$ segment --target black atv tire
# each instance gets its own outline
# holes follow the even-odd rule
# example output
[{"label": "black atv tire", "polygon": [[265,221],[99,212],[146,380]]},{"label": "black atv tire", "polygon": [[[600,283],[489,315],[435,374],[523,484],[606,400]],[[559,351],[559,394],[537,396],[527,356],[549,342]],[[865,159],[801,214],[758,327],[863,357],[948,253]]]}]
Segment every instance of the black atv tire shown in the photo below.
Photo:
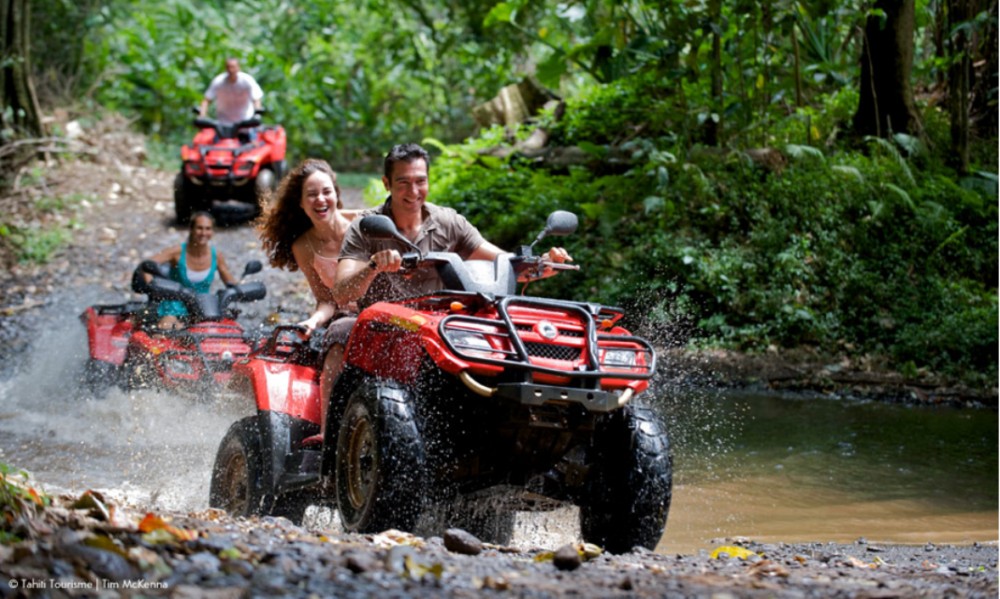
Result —
[{"label": "black atv tire", "polygon": [[174,180],[174,203],[176,219],[177,224],[186,225],[190,220],[191,215],[194,211],[195,198],[194,197],[195,191],[187,179],[182,173],[178,173]]},{"label": "black atv tire", "polygon": [[241,517],[270,515],[284,517],[297,524],[301,523],[309,503],[306,494],[286,494],[276,498],[265,481],[263,466],[268,457],[262,446],[262,437],[258,427],[259,419],[253,415],[233,423],[220,444],[212,472],[209,496],[209,507],[222,509],[234,516]]},{"label": "black atv tire", "polygon": [[275,176],[276,182],[280,182],[283,178],[287,171],[287,160],[279,160],[271,163],[270,167],[273,171]]},{"label": "black atv tire", "polygon": [[119,367],[113,364],[100,360],[88,358],[84,366],[82,381],[85,390],[95,397],[102,397],[109,387],[115,384],[120,375]]},{"label": "black atv tire", "polygon": [[209,495],[209,507],[222,509],[234,516],[250,516],[262,514],[263,482],[261,439],[256,417],[250,416],[235,422],[231,425],[219,446],[212,472]]},{"label": "black atv tire", "polygon": [[672,494],[672,460],[668,437],[656,415],[646,407],[628,406],[602,421],[591,449],[588,499],[581,504],[579,517],[581,533],[585,541],[597,544],[612,553],[626,553],[638,545],[653,550],[664,533]]},{"label": "black atv tire", "polygon": [[392,528],[407,531],[414,530],[423,507],[423,491],[425,487],[425,453],[422,439],[415,420],[413,403],[406,389],[384,383],[366,381],[355,389],[347,401],[338,432],[336,459],[336,490],[338,507],[343,528],[350,532],[372,533]]}]

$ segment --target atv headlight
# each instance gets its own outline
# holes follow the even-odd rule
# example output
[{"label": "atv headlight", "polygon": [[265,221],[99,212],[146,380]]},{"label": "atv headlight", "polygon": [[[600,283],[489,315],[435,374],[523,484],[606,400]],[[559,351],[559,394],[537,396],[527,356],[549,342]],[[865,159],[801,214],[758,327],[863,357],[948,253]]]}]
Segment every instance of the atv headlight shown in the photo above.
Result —
[{"label": "atv headlight", "polygon": [[497,359],[502,359],[502,354],[495,352],[486,336],[482,333],[470,330],[454,329],[446,329],[445,334],[450,343],[456,348],[461,355],[474,358]]},{"label": "atv headlight", "polygon": [[631,349],[610,349],[603,352],[602,364],[609,367],[626,368],[630,368],[636,366],[636,352]]},{"label": "atv headlight", "polygon": [[191,377],[196,374],[194,364],[190,361],[172,357],[164,358],[163,366],[168,376]]},{"label": "atv headlight", "polygon": [[236,164],[234,170],[235,174],[240,175],[249,175],[252,171],[255,164],[251,161],[247,161]]}]

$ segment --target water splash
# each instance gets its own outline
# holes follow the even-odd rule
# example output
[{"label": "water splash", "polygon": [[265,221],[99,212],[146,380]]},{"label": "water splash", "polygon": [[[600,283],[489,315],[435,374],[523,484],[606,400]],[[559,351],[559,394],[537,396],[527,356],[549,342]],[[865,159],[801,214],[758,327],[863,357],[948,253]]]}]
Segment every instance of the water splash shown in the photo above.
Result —
[{"label": "water splash", "polygon": [[188,510],[205,508],[215,451],[229,424],[249,409],[237,401],[199,401],[150,390],[127,392],[112,386],[98,396],[88,393],[81,379],[87,354],[85,329],[77,319],[77,311],[66,307],[67,302],[57,302],[42,315],[47,324],[33,343],[20,368],[0,384],[0,461],[28,470],[52,492],[80,492],[94,488],[123,503],[140,503],[152,508]]}]

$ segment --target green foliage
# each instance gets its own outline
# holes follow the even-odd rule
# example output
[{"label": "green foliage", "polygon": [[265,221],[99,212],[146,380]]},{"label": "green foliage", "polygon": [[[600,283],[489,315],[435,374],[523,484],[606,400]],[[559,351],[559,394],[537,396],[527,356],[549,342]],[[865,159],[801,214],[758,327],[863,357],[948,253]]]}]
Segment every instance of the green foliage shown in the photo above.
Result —
[{"label": "green foliage", "polygon": [[[628,149],[629,169],[609,174],[582,168],[549,171],[515,158],[491,165],[476,158],[486,148],[504,147],[507,142],[495,131],[461,146],[445,146],[433,169],[434,198],[465,213],[493,241],[506,249],[530,241],[551,209],[575,210],[582,218],[577,235],[562,242],[584,270],[551,279],[533,292],[627,306],[633,322],[664,343],[681,342],[687,334],[689,343],[745,349],[808,345],[830,352],[872,353],[893,358],[898,367],[927,368],[981,383],[997,376],[997,207],[995,187],[959,184],[948,174],[918,168],[897,143],[869,140],[870,153],[839,151],[827,154],[813,147],[791,144],[785,147],[786,167],[779,173],[768,172],[740,152],[693,155],[691,161],[678,160],[668,140],[637,137],[619,147]],[[608,143],[598,119],[582,114],[573,122],[593,124],[578,128]],[[615,89],[590,96],[598,114],[607,114],[605,98],[622,92]]]},{"label": "green foliage", "polygon": [[682,107],[676,105],[676,99],[671,96],[668,81],[650,73],[605,85],[593,85],[582,88],[579,93],[569,100],[565,116],[558,122],[544,121],[553,137],[553,143],[570,145],[585,141],[592,144],[609,144],[620,143],[639,134],[647,138],[656,138],[662,136],[673,136],[686,117]]},{"label": "green foliage", "polygon": [[293,4],[280,0],[193,3],[188,0],[118,0],[99,11],[100,24],[87,39],[87,78],[94,82],[99,102],[137,117],[143,127],[175,148],[192,136],[190,106],[199,103],[210,79],[222,71],[227,56],[240,58],[243,69],[254,76],[265,90],[266,121],[282,123],[288,132],[290,160],[316,155],[330,160],[339,170],[372,167],[392,144],[433,135],[455,141],[474,131],[470,107],[489,98],[513,79],[514,45],[502,34],[483,35],[482,22],[493,2],[445,0],[430,2],[384,1],[356,4],[329,1]]},{"label": "green foliage", "polygon": [[[79,225],[73,217],[73,212],[86,197],[82,194],[71,194],[67,196],[40,196],[34,202],[33,208],[36,212],[37,220],[30,222],[24,222],[15,215],[0,216],[0,242],[9,248],[18,261],[24,263],[47,263],[70,239],[71,231]],[[27,171],[23,181],[27,183],[34,177],[41,177],[41,172]]]},{"label": "green foliage", "polygon": [[27,262],[44,263],[49,261],[52,257],[70,239],[68,231],[61,228],[50,229],[37,226],[20,226],[8,225],[0,232],[0,236],[5,237],[15,250],[15,254],[20,262]]}]

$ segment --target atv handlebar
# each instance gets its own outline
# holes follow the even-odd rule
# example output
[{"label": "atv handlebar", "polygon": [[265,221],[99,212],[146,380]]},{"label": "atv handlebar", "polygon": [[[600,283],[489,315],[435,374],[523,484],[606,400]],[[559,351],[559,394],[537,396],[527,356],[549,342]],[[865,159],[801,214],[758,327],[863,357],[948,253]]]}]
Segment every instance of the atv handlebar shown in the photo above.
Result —
[{"label": "atv handlebar", "polygon": [[579,271],[580,265],[557,262],[534,257],[516,257],[511,260],[514,267],[518,282],[526,283],[544,279],[556,275],[560,271],[570,270]]},{"label": "atv handlebar", "polygon": [[293,363],[300,363],[305,364],[313,362],[322,355],[322,341],[325,329],[321,327],[314,330],[313,334],[309,336],[307,327],[299,324],[276,325],[258,353],[262,355],[285,359]]},{"label": "atv handlebar", "polygon": [[358,223],[361,233],[368,238],[380,240],[394,240],[410,250],[401,256],[400,273],[405,275],[409,271],[420,268],[435,267],[446,289],[460,291],[468,291],[493,295],[508,295],[516,293],[516,282],[529,282],[552,276],[563,270],[579,270],[579,266],[545,260],[532,254],[533,245],[547,236],[564,236],[575,232],[578,221],[576,215],[565,211],[554,211],[549,217],[545,228],[530,246],[521,246],[514,254],[499,254],[492,263],[482,260],[463,261],[458,254],[447,252],[423,252],[399,232],[391,218],[381,214],[365,216]]},{"label": "atv handlebar", "polygon": [[203,129],[214,129],[219,138],[227,139],[237,137],[238,132],[242,129],[259,127],[262,123],[260,116],[260,112],[255,112],[252,117],[235,123],[224,122],[199,115],[194,118],[193,122],[194,126]]},{"label": "atv handlebar", "polygon": [[[266,288],[263,282],[255,281],[228,286],[213,293],[200,294],[176,281],[169,278],[171,267],[167,264],[160,264],[150,259],[140,263],[133,273],[132,280],[132,289],[137,293],[146,294],[151,301],[176,300],[184,304],[191,318],[198,320],[217,320],[224,317],[229,313],[236,314],[230,305],[237,302],[253,302],[266,297]],[[244,272],[244,276],[258,272],[261,267],[259,261],[250,261]]]}]

